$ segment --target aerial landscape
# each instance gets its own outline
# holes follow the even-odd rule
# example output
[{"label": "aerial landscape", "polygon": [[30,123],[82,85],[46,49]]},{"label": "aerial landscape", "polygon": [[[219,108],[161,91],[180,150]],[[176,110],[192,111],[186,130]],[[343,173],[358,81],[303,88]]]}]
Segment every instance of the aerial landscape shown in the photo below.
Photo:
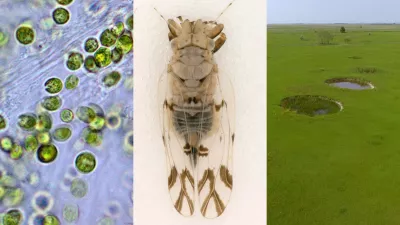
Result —
[{"label": "aerial landscape", "polygon": [[267,122],[268,136],[267,142],[268,160],[268,224],[290,225],[295,224],[300,225],[341,224],[339,225],[374,224],[396,225],[400,222],[399,184],[400,158],[399,144],[400,124],[400,60],[400,25],[397,20],[384,19],[386,14],[375,15],[376,22],[362,22],[366,15],[352,15],[361,23],[345,23],[338,12],[336,23],[324,16],[309,20],[280,23],[268,23],[267,32],[267,75],[268,85],[267,92],[268,104]]}]

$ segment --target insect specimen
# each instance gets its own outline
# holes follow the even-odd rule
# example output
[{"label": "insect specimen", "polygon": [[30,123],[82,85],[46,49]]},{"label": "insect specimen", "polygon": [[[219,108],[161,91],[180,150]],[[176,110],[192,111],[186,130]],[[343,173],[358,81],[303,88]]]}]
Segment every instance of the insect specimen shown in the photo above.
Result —
[{"label": "insect specimen", "polygon": [[234,135],[234,95],[232,86],[227,75],[218,66],[213,55],[223,46],[227,38],[223,31],[225,25],[212,21],[191,21],[178,17],[167,21],[169,30],[168,36],[173,52],[165,73],[160,77],[159,84],[160,117],[162,125],[162,138],[166,154],[168,170],[168,186],[170,195],[176,210],[184,216],[193,216],[197,204],[203,217],[214,218],[220,216],[226,208],[230,198],[233,186],[232,169]]}]

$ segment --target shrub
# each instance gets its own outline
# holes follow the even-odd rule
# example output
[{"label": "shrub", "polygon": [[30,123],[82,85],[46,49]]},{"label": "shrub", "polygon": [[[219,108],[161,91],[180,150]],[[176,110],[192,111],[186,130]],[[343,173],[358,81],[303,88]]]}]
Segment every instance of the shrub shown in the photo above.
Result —
[{"label": "shrub", "polygon": [[320,31],[319,33],[318,31],[319,43],[319,44],[324,45],[328,45],[332,43],[334,37],[330,32],[326,31]]},{"label": "shrub", "polygon": [[340,29],[341,34],[342,33],[346,33],[345,27],[342,26]]}]

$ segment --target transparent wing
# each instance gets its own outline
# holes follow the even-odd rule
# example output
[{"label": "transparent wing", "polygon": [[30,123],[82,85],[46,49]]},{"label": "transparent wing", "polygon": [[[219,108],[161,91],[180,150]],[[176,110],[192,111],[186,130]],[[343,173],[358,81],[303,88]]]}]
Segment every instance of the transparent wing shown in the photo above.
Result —
[{"label": "transparent wing", "polygon": [[214,74],[217,81],[217,86],[214,98],[215,107],[214,108],[214,116],[212,132],[207,137],[203,137],[200,146],[199,157],[197,167],[197,173],[198,185],[197,189],[201,212],[204,217],[209,218],[214,218],[220,216],[224,211],[230,199],[233,186],[232,171],[234,132],[235,112],[234,99],[234,92],[228,75]]},{"label": "transparent wing", "polygon": [[190,156],[185,153],[185,141],[178,135],[173,126],[172,120],[173,114],[171,103],[172,96],[170,89],[170,79],[172,78],[168,73],[164,73],[159,80],[159,93],[160,115],[162,130],[162,136],[165,149],[166,159],[167,159],[168,183],[169,192],[175,208],[178,212],[184,216],[191,216],[194,212],[194,196],[195,182],[193,176],[193,169],[190,162]]}]

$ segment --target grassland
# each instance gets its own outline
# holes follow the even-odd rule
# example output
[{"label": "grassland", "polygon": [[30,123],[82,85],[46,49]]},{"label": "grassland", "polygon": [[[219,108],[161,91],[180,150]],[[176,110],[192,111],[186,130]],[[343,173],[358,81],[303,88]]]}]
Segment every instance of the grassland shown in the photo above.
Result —
[{"label": "grassland", "polygon": [[[268,125],[268,225],[400,225],[400,26],[396,25],[344,25],[346,33],[339,33],[340,25],[273,25],[268,27],[268,69],[267,79],[268,113],[267,117]],[[283,109],[279,106],[281,99],[296,95],[321,95],[340,101],[344,108],[340,113],[312,117],[297,114]],[[339,89],[326,84],[325,80],[337,77],[355,77],[370,81],[377,88],[369,90],[353,90]],[[316,31],[328,30],[335,36],[332,45],[319,45]],[[375,68],[373,73],[361,73],[360,68]]]}]

